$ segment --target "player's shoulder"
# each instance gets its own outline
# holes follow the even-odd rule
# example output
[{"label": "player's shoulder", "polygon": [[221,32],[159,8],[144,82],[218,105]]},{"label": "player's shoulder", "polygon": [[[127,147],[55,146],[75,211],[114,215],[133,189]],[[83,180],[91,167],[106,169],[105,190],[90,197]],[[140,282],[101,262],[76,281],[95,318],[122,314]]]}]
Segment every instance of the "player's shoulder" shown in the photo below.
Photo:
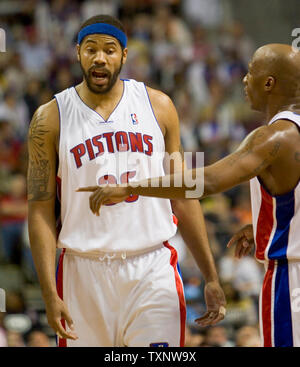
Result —
[{"label": "player's shoulder", "polygon": [[273,123],[269,125],[268,126],[269,131],[274,133],[278,132],[279,134],[280,132],[283,137],[288,137],[292,135],[300,136],[299,131],[300,133],[300,126],[296,124],[296,122],[291,120],[285,119],[281,119],[277,120]]},{"label": "player's shoulder", "polygon": [[39,106],[35,112],[31,123],[33,123],[37,124],[37,123],[41,124],[46,127],[51,131],[56,133],[59,129],[59,111],[56,100],[54,97],[53,99],[46,103]]},{"label": "player's shoulder", "polygon": [[[54,117],[56,113],[59,118],[58,112],[58,108],[57,103],[55,97],[48,102],[39,106],[35,112],[35,113],[40,115],[44,115],[50,118],[51,118],[54,113]],[[52,116],[47,116],[50,115]]]},{"label": "player's shoulder", "polygon": [[35,136],[47,136],[47,140],[49,144],[54,143],[58,148],[59,137],[60,133],[59,112],[57,104],[55,99],[54,99],[38,107],[33,116],[30,125],[28,133],[28,142],[33,141]]},{"label": "player's shoulder", "polygon": [[258,128],[254,130],[247,136],[243,142],[240,147],[248,151],[259,154],[265,157],[271,158],[281,157],[285,155],[290,151],[295,149],[295,145],[300,137],[299,131],[297,131],[297,126],[287,120],[279,120],[269,125],[265,125]]},{"label": "player's shoulder", "polygon": [[295,145],[299,145],[300,139],[300,132],[299,128],[296,123],[290,120],[280,119],[269,125],[268,124],[264,130],[265,132],[265,137],[267,141],[271,144],[275,143],[280,146],[282,150],[287,150],[294,149]]},{"label": "player's shoulder", "polygon": [[170,97],[165,93],[159,90],[151,88],[146,86],[150,101],[154,111],[154,113],[164,135],[165,137],[165,133],[172,131],[176,128],[177,129],[179,125],[178,115],[175,107]]},{"label": "player's shoulder", "polygon": [[289,141],[290,138],[295,137],[300,138],[300,133],[299,135],[300,130],[298,126],[293,122],[289,120],[283,119],[279,119],[271,124],[262,126],[255,129],[248,136],[256,140],[256,143],[261,142],[267,142],[270,140],[275,140],[283,142],[285,141]]},{"label": "player's shoulder", "polygon": [[161,108],[163,109],[168,108],[172,108],[173,104],[173,103],[170,97],[165,93],[160,90],[152,88],[153,87],[146,86],[147,91],[152,104],[153,106],[154,104],[157,108]]}]

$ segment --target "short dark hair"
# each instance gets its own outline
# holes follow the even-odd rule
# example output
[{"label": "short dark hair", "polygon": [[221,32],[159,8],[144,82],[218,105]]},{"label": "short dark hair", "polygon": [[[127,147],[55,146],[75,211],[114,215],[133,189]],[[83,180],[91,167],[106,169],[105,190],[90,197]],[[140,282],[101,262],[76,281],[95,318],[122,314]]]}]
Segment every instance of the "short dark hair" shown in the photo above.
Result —
[{"label": "short dark hair", "polygon": [[[114,26],[122,31],[122,32],[126,33],[125,30],[125,29],[121,21],[114,17],[109,15],[105,15],[99,14],[100,15],[96,15],[86,20],[81,26],[79,30],[79,32],[85,27],[93,24],[100,23],[105,23]],[[123,50],[125,48],[120,44]]]}]

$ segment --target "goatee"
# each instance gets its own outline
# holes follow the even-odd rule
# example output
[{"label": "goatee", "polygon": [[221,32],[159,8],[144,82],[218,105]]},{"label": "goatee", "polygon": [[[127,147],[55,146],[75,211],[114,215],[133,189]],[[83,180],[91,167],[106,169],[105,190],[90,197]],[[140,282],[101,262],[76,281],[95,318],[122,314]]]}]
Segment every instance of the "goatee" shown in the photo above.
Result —
[{"label": "goatee", "polygon": [[123,65],[123,55],[119,67],[112,75],[109,71],[105,70],[108,76],[108,83],[106,87],[98,86],[92,83],[91,79],[91,75],[92,71],[95,67],[95,65],[93,66],[86,72],[82,66],[81,61],[79,61],[80,66],[85,80],[88,88],[92,93],[99,94],[105,94],[109,92],[112,89],[116,82],[121,72]]}]

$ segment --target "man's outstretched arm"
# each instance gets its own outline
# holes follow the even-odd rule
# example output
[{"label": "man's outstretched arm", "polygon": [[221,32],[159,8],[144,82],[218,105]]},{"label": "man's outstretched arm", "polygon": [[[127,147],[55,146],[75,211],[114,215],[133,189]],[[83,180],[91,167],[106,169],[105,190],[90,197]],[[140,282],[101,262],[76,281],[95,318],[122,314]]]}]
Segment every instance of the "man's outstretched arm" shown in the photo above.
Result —
[{"label": "man's outstretched arm", "polygon": [[[175,199],[192,198],[199,198],[225,191],[260,174],[264,171],[285,153],[291,131],[291,123],[282,120],[269,126],[264,126],[255,130],[247,136],[236,151],[226,157],[207,167],[177,173],[167,176],[154,178],[115,187],[108,186],[104,187],[93,186],[79,189],[79,191],[88,191],[93,192],[91,199],[91,208],[94,213],[98,213],[101,206],[110,201],[119,202],[131,194],[146,196]],[[188,195],[192,192],[192,196]],[[199,189],[201,186],[203,190]]]}]

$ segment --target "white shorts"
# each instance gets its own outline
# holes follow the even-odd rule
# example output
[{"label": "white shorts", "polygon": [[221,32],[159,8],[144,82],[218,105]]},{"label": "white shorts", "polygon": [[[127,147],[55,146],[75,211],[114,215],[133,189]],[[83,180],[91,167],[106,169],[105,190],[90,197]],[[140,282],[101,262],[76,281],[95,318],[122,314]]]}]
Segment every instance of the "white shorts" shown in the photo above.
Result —
[{"label": "white shorts", "polygon": [[262,341],[262,345],[266,347],[300,347],[300,261],[289,261],[284,259],[282,260],[270,260],[266,265],[266,270],[260,298],[260,330]]},{"label": "white shorts", "polygon": [[[122,347],[126,346],[133,347],[166,346],[175,347],[184,346],[186,311],[182,280],[178,271],[176,250],[165,242],[152,251],[124,258],[120,257],[111,259],[92,256],[76,255],[67,250],[62,250],[57,271],[57,286],[58,294],[64,301],[74,322],[74,329],[79,338],[75,341],[59,338],[58,346],[77,347],[81,346]],[[66,326],[64,320],[62,320],[64,328]]]}]

